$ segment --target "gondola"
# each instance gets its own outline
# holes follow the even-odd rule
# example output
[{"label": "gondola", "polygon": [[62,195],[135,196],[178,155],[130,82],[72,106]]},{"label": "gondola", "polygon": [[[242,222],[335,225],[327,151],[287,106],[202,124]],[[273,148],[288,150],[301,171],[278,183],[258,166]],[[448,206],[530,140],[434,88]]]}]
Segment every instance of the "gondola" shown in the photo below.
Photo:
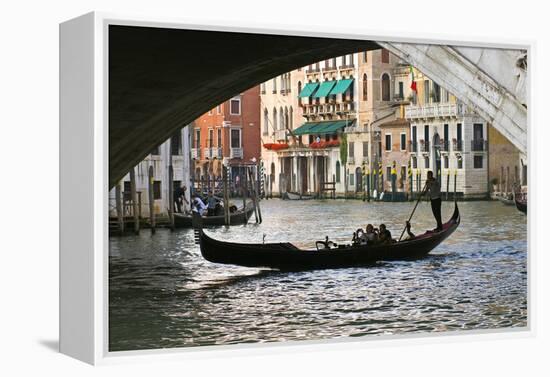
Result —
[{"label": "gondola", "polygon": [[370,265],[379,261],[400,260],[408,260],[422,258],[453,233],[460,224],[460,214],[456,202],[454,212],[449,221],[444,224],[442,232],[427,232],[412,239],[385,245],[340,245],[334,248],[310,249],[301,249],[290,243],[271,243],[253,244],[226,242],[214,239],[207,235],[202,229],[198,229],[198,233],[201,253],[205,259],[211,262],[249,267],[271,268],[286,271],[292,271],[348,267]]},{"label": "gondola", "polygon": [[294,192],[285,192],[283,195],[283,199],[290,200],[310,200],[314,198],[313,195],[303,194],[298,193]]},{"label": "gondola", "polygon": [[512,199],[505,196],[499,195],[497,195],[497,199],[502,203],[506,205],[515,205],[515,201]]},{"label": "gondola", "polygon": [[517,209],[525,214],[527,214],[527,199],[525,194],[521,193],[517,193],[514,195],[514,199],[515,203]]},{"label": "gondola", "polygon": [[[233,213],[231,213],[230,220],[230,225],[241,225],[247,223],[251,216],[254,211],[254,207],[252,203],[248,202],[246,206],[246,210],[240,209]],[[175,227],[180,228],[187,228],[192,227],[193,223],[192,215],[178,213],[174,213],[174,221]],[[202,225],[206,227],[215,226],[220,226],[225,225],[225,215],[217,215],[215,216],[205,216],[200,218]]]}]

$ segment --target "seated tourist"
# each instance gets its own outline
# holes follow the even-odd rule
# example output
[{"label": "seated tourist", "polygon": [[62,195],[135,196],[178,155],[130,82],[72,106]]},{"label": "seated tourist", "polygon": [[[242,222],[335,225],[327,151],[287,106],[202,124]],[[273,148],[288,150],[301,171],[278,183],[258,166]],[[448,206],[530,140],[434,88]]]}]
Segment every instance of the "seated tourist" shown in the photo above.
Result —
[{"label": "seated tourist", "polygon": [[381,224],[379,228],[379,242],[385,244],[393,242],[392,238],[391,233],[386,227],[385,224]]},{"label": "seated tourist", "polygon": [[207,207],[204,203],[200,198],[199,196],[195,195],[193,198],[191,203],[192,211],[199,214],[201,216],[203,216],[207,211]]},{"label": "seated tourist", "polygon": [[368,224],[366,227],[366,232],[364,235],[365,239],[367,244],[375,244],[378,242],[379,238],[379,237],[374,228],[372,224]]}]

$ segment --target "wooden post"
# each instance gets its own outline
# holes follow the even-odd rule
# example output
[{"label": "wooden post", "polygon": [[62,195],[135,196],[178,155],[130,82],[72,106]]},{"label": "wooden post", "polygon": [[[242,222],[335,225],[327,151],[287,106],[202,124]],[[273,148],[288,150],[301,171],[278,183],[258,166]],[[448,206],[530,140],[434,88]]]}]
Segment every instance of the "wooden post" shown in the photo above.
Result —
[{"label": "wooden post", "polygon": [[505,194],[507,199],[508,199],[509,189],[509,171],[510,169],[508,165],[506,168],[505,186]]},{"label": "wooden post", "polygon": [[[251,186],[255,188],[252,194],[255,211],[255,214],[257,219],[257,223],[261,223],[262,221],[261,211],[259,201],[258,195],[257,184],[255,184]],[[254,181],[254,175],[252,171],[248,171],[252,182]]]},{"label": "wooden post", "polygon": [[139,234],[140,226],[140,217],[138,211],[137,195],[136,190],[135,172],[135,168],[131,168],[130,173],[131,197],[132,202],[132,206],[134,222],[134,232],[135,234]]},{"label": "wooden post", "polygon": [[501,165],[499,176],[499,182],[498,186],[499,190],[499,195],[502,196],[503,188],[503,168]]},{"label": "wooden post", "polygon": [[456,202],[456,194],[457,178],[457,169],[455,169],[454,182],[454,193],[453,198]]},{"label": "wooden post", "polygon": [[155,234],[156,228],[155,230],[156,224],[155,216],[154,211],[154,171],[153,166],[150,166],[148,172],[148,184],[149,204],[149,208],[150,222],[151,230],[152,234]]},{"label": "wooden post", "polygon": [[[246,217],[246,200],[247,188],[245,184],[244,183],[246,182],[245,178],[246,177],[241,175],[240,179],[241,185],[240,189],[241,189],[242,200],[243,204],[243,212],[245,212],[245,219]],[[245,226],[248,222],[248,221],[246,218],[245,222]]]},{"label": "wooden post", "polygon": [[169,165],[168,173],[169,175],[168,179],[169,197],[169,214],[170,228],[173,232],[175,228],[174,211],[174,191],[173,176],[174,174],[172,165]]},{"label": "wooden post", "polygon": [[123,206],[123,202],[121,188],[120,183],[117,183],[115,190],[116,209],[118,225],[119,227],[119,233],[122,235],[124,232],[124,221]]},{"label": "wooden post", "polygon": [[448,169],[447,173],[447,177],[446,192],[446,200],[448,200],[449,188],[450,176],[450,172]]}]

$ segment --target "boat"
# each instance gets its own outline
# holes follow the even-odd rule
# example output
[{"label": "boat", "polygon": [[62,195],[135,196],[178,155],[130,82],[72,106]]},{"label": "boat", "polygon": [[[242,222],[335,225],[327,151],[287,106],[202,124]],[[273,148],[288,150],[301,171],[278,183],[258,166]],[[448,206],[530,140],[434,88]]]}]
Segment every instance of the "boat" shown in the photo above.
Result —
[{"label": "boat", "polygon": [[283,195],[283,199],[292,200],[309,200],[314,198],[313,195],[303,194],[298,193],[294,192],[285,192]]},{"label": "boat", "polygon": [[[443,229],[438,232],[428,231],[411,239],[382,245],[339,245],[331,248],[301,249],[290,243],[242,243],[226,242],[214,239],[201,229],[196,229],[202,256],[210,262],[260,268],[271,268],[286,271],[294,271],[318,269],[337,268],[371,265],[377,262],[395,260],[412,260],[424,257],[454,232],[460,224],[460,214],[456,202],[454,212],[450,220],[443,225]],[[316,246],[323,242],[317,241]]]},{"label": "boat", "polygon": [[499,201],[506,205],[515,205],[515,201],[512,198],[500,195],[498,195],[496,196]]},{"label": "boat", "polygon": [[527,198],[525,194],[523,193],[515,193],[514,198],[515,204],[517,209],[525,214],[527,214]]},{"label": "boat", "polygon": [[[230,219],[230,225],[239,225],[246,224],[254,211],[253,203],[248,202],[245,210],[241,208],[231,214]],[[188,228],[193,226],[193,218],[191,214],[174,213],[174,224],[176,228]],[[215,216],[204,216],[199,219],[203,226],[209,227],[212,226],[220,226],[225,225],[225,215],[217,215]]]}]

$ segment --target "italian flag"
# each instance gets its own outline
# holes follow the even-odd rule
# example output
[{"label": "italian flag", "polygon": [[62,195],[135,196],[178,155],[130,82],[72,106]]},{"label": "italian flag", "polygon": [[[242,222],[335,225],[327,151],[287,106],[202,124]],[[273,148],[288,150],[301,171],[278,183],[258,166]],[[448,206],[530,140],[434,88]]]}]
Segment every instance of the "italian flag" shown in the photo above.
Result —
[{"label": "italian flag", "polygon": [[414,75],[414,71],[412,66],[410,66],[410,70],[411,82],[410,89],[414,91],[415,92],[417,92],[417,87]]}]

